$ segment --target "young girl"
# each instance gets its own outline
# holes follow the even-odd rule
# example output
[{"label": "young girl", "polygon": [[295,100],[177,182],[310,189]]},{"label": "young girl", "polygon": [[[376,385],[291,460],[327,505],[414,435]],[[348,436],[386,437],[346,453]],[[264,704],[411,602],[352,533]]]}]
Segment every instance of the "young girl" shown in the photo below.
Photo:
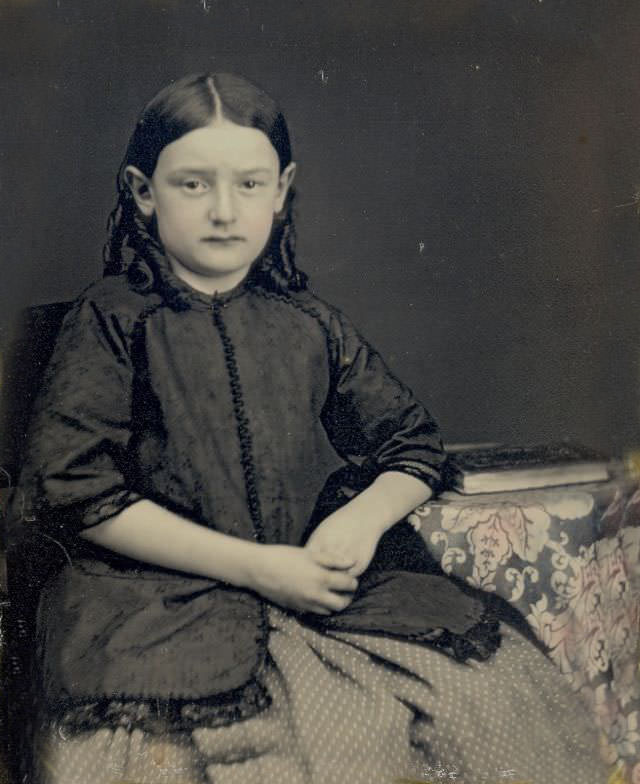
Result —
[{"label": "young girl", "polygon": [[[437,490],[444,453],[434,420],[341,313],[312,294],[295,262],[293,163],[287,126],[278,106],[263,92],[239,76],[204,74],[175,81],[149,102],[135,128],[118,177],[118,201],[109,223],[104,278],[81,294],[65,320],[34,413],[14,539],[22,545],[44,540],[63,556],[41,581],[36,626],[35,676],[43,712],[32,746],[32,780],[38,784],[363,783],[442,778],[475,784],[509,777],[531,782],[606,780],[592,729],[559,672],[526,637],[496,620],[488,598],[448,579],[431,559],[420,536],[400,520]],[[29,550],[34,573],[45,568],[37,548]]]}]

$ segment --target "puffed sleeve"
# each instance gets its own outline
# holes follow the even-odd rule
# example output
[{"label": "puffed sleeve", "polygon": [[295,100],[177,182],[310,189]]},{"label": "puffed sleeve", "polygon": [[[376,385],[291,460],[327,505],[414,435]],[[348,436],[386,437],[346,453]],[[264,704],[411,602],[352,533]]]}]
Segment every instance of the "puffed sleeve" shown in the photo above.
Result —
[{"label": "puffed sleeve", "polygon": [[407,473],[423,481],[435,491],[440,488],[441,470],[445,456],[437,424],[422,404],[413,396],[412,392],[393,375],[380,356],[358,332],[343,314],[333,311],[330,322],[331,368],[331,389],[323,411],[323,424],[336,450],[347,459],[364,458],[363,468],[370,477],[391,470]]},{"label": "puffed sleeve", "polygon": [[125,330],[119,318],[88,298],[77,302],[64,320],[32,414],[23,469],[19,485],[28,519],[39,525],[72,533],[98,524],[141,498],[127,483],[127,449],[131,431],[130,424],[132,373]]}]

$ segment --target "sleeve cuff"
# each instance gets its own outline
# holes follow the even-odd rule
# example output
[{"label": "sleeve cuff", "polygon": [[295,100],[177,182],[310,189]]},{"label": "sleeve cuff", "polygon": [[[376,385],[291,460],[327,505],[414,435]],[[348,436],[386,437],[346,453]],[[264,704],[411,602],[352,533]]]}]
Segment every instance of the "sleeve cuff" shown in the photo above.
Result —
[{"label": "sleeve cuff", "polygon": [[376,461],[367,461],[368,464],[366,470],[371,482],[372,480],[383,472],[392,471],[404,473],[413,477],[421,481],[431,489],[434,497],[444,490],[442,475],[438,469],[429,465],[415,461],[402,461],[390,463],[379,463]]},{"label": "sleeve cuff", "polygon": [[97,499],[93,501],[85,508],[84,513],[78,527],[79,531],[96,526],[108,519],[120,513],[125,509],[138,501],[142,500],[142,496],[134,491],[126,490],[121,490],[110,494],[106,497]]}]

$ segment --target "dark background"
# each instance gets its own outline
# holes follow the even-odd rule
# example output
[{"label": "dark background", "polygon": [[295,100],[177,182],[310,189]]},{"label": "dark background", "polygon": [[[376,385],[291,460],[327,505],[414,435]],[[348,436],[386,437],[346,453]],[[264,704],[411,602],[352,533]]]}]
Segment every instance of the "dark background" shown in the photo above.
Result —
[{"label": "dark background", "polygon": [[113,203],[115,174],[140,107],[168,80],[196,70],[231,70],[250,77],[281,101],[290,124],[299,168],[300,265],[310,273],[316,292],[344,308],[439,420],[447,440],[503,439],[516,442],[570,437],[613,451],[632,447],[640,441],[640,273],[638,269],[640,222],[634,202],[640,186],[640,2],[612,0],[386,0],[280,0],[0,0],[0,199],[0,337],[5,343],[18,306],[71,298],[102,272],[100,256],[106,217]]}]

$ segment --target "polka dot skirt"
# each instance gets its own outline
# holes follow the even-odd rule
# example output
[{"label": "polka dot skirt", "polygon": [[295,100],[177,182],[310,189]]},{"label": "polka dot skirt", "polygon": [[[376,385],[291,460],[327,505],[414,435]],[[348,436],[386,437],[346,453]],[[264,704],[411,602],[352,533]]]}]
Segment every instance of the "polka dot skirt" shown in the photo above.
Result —
[{"label": "polka dot skirt", "polygon": [[608,770],[598,755],[598,735],[588,715],[558,669],[532,643],[504,625],[502,646],[489,661],[461,664],[426,646],[372,635],[341,633],[321,634],[272,607],[267,684],[274,701],[268,709],[256,717],[216,729],[201,728],[189,733],[159,738],[121,729],[62,736],[54,730],[45,738],[39,753],[41,780],[33,784],[273,784],[415,784],[420,782],[468,784],[579,782],[583,784],[605,784]]}]

